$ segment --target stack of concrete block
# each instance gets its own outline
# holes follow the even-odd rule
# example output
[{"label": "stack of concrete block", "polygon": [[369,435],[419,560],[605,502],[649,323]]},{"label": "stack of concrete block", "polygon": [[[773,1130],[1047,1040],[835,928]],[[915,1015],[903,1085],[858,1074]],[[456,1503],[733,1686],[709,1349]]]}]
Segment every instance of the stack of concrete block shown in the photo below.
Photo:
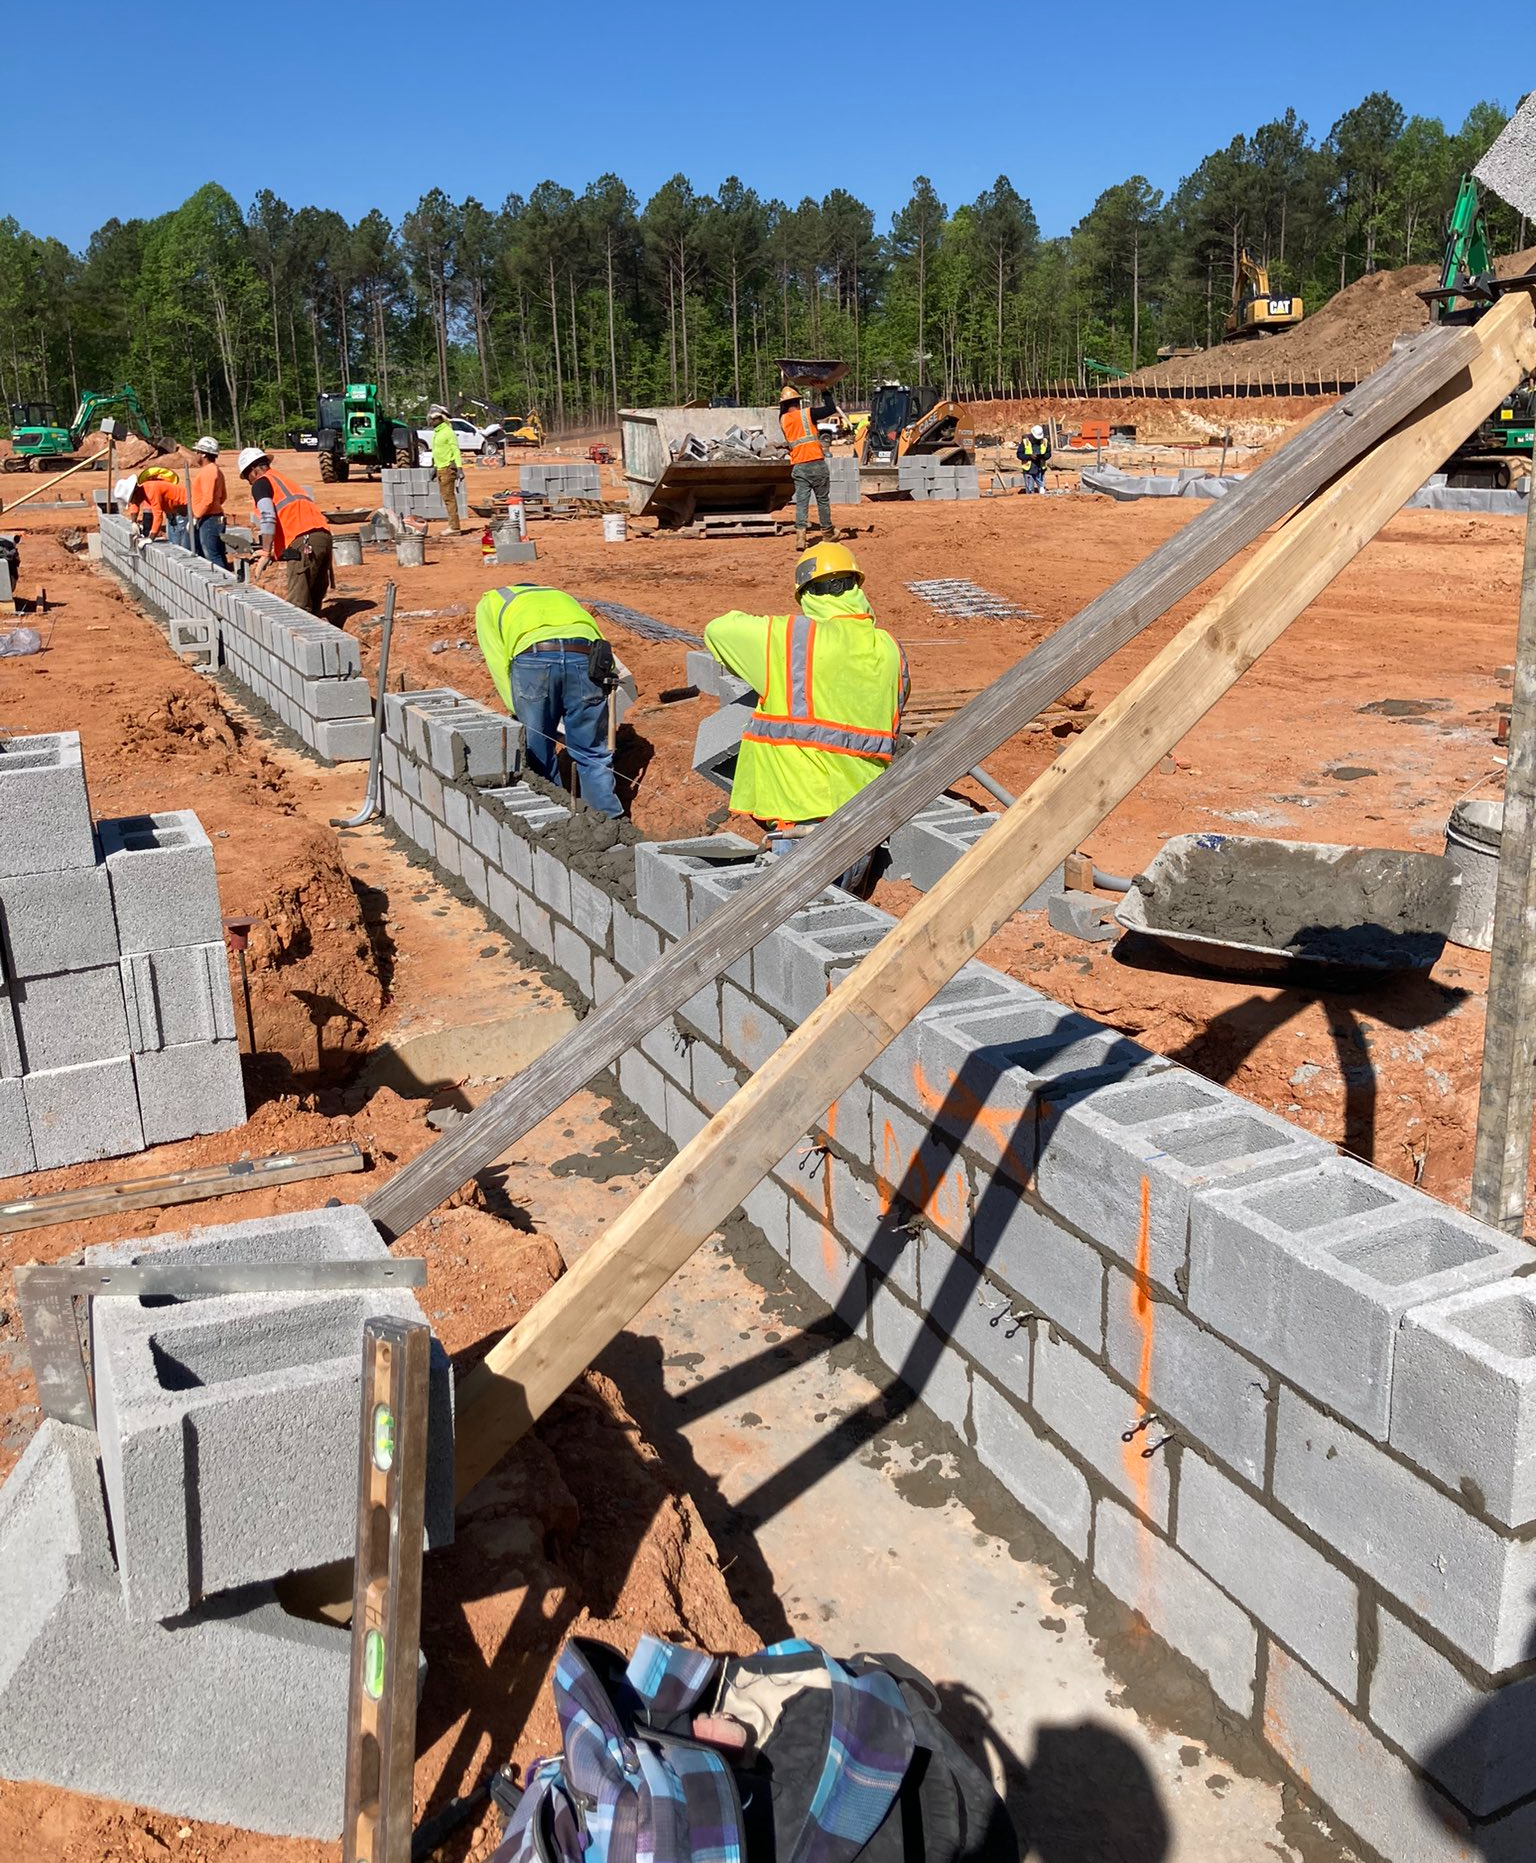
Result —
[{"label": "stack of concrete block", "polygon": [[77,733],[0,740],[0,1177],[136,1152],[146,1145],[231,1129],[247,1117],[211,846],[191,812],[99,824],[93,828]]},{"label": "stack of concrete block", "polygon": [[[426,467],[384,468],[381,473],[383,506],[404,516],[413,516],[421,519],[446,521],[448,513],[441,496],[440,484],[435,469]],[[457,512],[461,523],[469,517],[466,484],[461,480],[456,489]]]},{"label": "stack of concrete block", "polygon": [[[368,1317],[423,1318],[410,1293],[371,1288],[333,1294],[268,1293],[148,1303],[130,1297],[97,1299],[91,1311],[98,1432],[45,1420],[0,1497],[0,1773],[278,1835],[334,1839],[341,1830],[350,1633],[287,1615],[273,1581],[353,1552],[362,1330]],[[339,1208],[275,1217],[88,1251],[88,1260],[202,1267],[223,1263],[387,1259],[387,1249],[359,1208]],[[452,1375],[445,1355],[434,1345],[429,1423],[428,1545],[452,1539]]]},{"label": "stack of concrete block", "polygon": [[834,505],[857,505],[860,501],[859,462],[856,457],[849,455],[833,455],[828,460],[831,483],[830,491],[831,501]]},{"label": "stack of concrete block", "polygon": [[973,500],[981,497],[979,469],[972,465],[945,464],[928,455],[910,455],[898,461],[898,488],[915,500]]},{"label": "stack of concrete block", "polygon": [[598,465],[584,462],[523,463],[518,471],[521,492],[543,496],[552,502],[575,498],[598,498],[602,496],[601,474]]},{"label": "stack of concrete block", "polygon": [[755,689],[732,673],[705,650],[690,650],[685,658],[689,682],[717,700],[717,711],[704,717],[697,728],[693,756],[694,770],[728,793],[732,787],[741,739],[758,697]]},{"label": "stack of concrete block", "polygon": [[[1528,1251],[1104,1026],[972,962],[802,1136],[742,1206],[788,1267],[928,1403],[1071,1558],[1204,1675],[1224,1714],[1246,1722],[1341,1823],[1383,1855],[1448,1863],[1471,1854],[1526,1856],[1536,1841],[1528,1665],[1536,1564],[1536,1287]],[[752,846],[732,835],[634,848],[634,889],[599,885],[560,858],[562,808],[528,788],[497,799],[527,812],[481,838],[491,912],[600,1002],[761,875]],[[686,1144],[895,921],[830,887],[619,1059],[619,1086],[678,1147]],[[940,809],[924,830],[952,840],[959,821]]]},{"label": "stack of concrete block", "polygon": [[100,529],[104,562],[166,618],[172,648],[194,665],[221,666],[316,753],[332,762],[366,760],[371,752],[373,699],[366,680],[362,678],[357,643],[339,629],[312,616],[265,589],[243,583],[189,552],[161,544],[135,550],[126,519],[103,516]]}]

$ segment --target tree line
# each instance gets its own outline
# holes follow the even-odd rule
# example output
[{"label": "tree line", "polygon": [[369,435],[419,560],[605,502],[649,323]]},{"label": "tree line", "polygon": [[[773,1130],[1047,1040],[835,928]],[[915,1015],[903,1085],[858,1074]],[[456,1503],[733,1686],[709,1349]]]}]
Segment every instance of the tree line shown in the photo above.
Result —
[{"label": "tree line", "polygon": [[[1013,395],[1042,380],[1083,379],[1086,358],[1129,370],[1153,360],[1160,344],[1216,343],[1243,248],[1268,264],[1274,289],[1302,292],[1312,309],[1365,271],[1437,260],[1459,176],[1478,160],[1509,114],[1495,102],[1478,103],[1456,131],[1375,91],[1316,138],[1294,110],[1210,154],[1166,196],[1138,174],[1106,190],[1069,234],[1043,238],[1029,200],[1003,175],[971,202],[947,204],[924,176],[882,231],[870,206],[840,187],[791,207],[730,176],[711,195],[675,174],[642,205],[620,176],[605,174],[579,194],[548,179],[494,207],[431,190],[397,224],[377,208],[358,220],[262,191],[245,211],[214,182],[157,219],[106,221],[81,253],[0,218],[0,399],[73,403],[83,390],[133,382],[158,426],[272,440],[315,417],[317,396],[350,380],[377,380],[391,410],[412,417],[431,399],[520,413],[536,404],[558,429],[611,419],[617,407],[710,398],[752,404],[776,397],[779,356],[845,358],[850,402],[882,379],[927,380],[958,396]],[[1486,203],[1496,252],[1523,248],[1527,225],[1492,197]]]}]

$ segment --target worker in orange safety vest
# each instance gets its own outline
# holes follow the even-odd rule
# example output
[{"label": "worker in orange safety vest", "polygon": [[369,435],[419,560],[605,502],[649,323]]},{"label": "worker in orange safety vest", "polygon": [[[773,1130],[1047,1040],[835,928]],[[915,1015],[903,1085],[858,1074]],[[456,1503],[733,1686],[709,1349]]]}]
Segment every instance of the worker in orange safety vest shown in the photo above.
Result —
[{"label": "worker in orange safety vest", "polygon": [[331,529],[317,505],[303,489],[275,473],[269,456],[259,447],[249,447],[240,452],[237,470],[249,487],[253,498],[260,549],[251,571],[257,581],[274,560],[282,561],[287,572],[286,598],[291,604],[320,617],[325,597],[334,580]]},{"label": "worker in orange safety vest", "polygon": [[835,539],[830,500],[830,472],[823,442],[807,409],[800,389],[789,383],[783,390],[780,401],[780,424],[789,453],[795,492],[795,524],[797,549],[803,552],[806,548],[810,498],[815,494],[823,542],[831,542]]}]

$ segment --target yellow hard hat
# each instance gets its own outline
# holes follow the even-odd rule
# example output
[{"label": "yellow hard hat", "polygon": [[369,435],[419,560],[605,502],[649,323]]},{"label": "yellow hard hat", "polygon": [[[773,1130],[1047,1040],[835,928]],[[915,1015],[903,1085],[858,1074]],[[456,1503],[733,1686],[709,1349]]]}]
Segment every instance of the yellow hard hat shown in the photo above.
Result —
[{"label": "yellow hard hat", "polygon": [[851,551],[842,545],[834,543],[822,543],[805,550],[798,559],[795,568],[795,586],[798,592],[823,577],[837,574],[854,576],[862,587],[864,577]]},{"label": "yellow hard hat", "polygon": [[781,389],[780,403],[790,400],[799,400],[804,398],[801,389],[793,383],[788,383]]}]

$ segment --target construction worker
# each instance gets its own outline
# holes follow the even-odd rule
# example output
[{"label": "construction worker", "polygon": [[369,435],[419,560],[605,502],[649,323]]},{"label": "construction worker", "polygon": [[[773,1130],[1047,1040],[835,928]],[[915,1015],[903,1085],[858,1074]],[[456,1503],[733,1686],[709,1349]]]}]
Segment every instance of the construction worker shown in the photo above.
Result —
[{"label": "construction worker", "polygon": [[[798,614],[762,617],[734,611],[712,620],[705,629],[705,645],[729,670],[758,689],[757,705],[743,735],[731,793],[731,808],[756,818],[766,829],[769,851],[785,853],[810,829],[878,777],[891,760],[909,687],[907,661],[898,643],[877,625],[863,587],[864,577],[852,553],[843,545],[824,543],[804,551],[795,568]],[[866,892],[872,880],[872,857],[865,857],[840,878],[851,891]]]},{"label": "construction worker", "polygon": [[429,419],[434,423],[431,442],[432,463],[436,473],[450,533],[459,534],[461,530],[457,505],[458,485],[463,476],[462,454],[447,410],[438,404],[429,408]]},{"label": "construction worker", "polygon": [[200,457],[200,463],[192,475],[191,496],[196,552],[225,571],[230,567],[224,547],[224,513],[227,491],[225,477],[217,462],[220,450],[219,442],[213,436],[203,436],[196,441],[193,449]]},{"label": "construction worker", "polygon": [[608,723],[608,694],[617,685],[612,649],[586,609],[566,592],[528,584],[516,584],[487,591],[476,607],[476,637],[496,689],[507,710],[524,725],[526,758],[533,771],[549,782],[559,782],[556,733],[561,732],[586,805],[608,816],[620,817]]},{"label": "construction worker", "polygon": [[1043,425],[1036,424],[1021,439],[1016,450],[1016,456],[1025,468],[1024,493],[1043,493],[1045,470],[1052,453],[1051,443]]},{"label": "construction worker", "polygon": [[290,603],[316,616],[321,616],[325,597],[333,581],[331,528],[308,493],[273,471],[270,458],[260,447],[248,447],[239,454],[237,470],[249,487],[255,508],[255,522],[260,548],[251,571],[258,582],[275,559],[281,561],[287,570],[286,598]]},{"label": "construction worker", "polygon": [[795,520],[797,549],[805,551],[810,498],[814,492],[824,542],[831,542],[835,534],[832,522],[830,498],[830,472],[824,446],[813,420],[805,408],[800,389],[791,384],[784,388],[780,401],[780,424],[789,453],[795,490]]},{"label": "construction worker", "polygon": [[185,548],[189,539],[186,522],[187,498],[176,474],[165,469],[149,469],[135,483],[128,500],[128,515],[139,523],[141,534],[149,540],[162,541]]}]

